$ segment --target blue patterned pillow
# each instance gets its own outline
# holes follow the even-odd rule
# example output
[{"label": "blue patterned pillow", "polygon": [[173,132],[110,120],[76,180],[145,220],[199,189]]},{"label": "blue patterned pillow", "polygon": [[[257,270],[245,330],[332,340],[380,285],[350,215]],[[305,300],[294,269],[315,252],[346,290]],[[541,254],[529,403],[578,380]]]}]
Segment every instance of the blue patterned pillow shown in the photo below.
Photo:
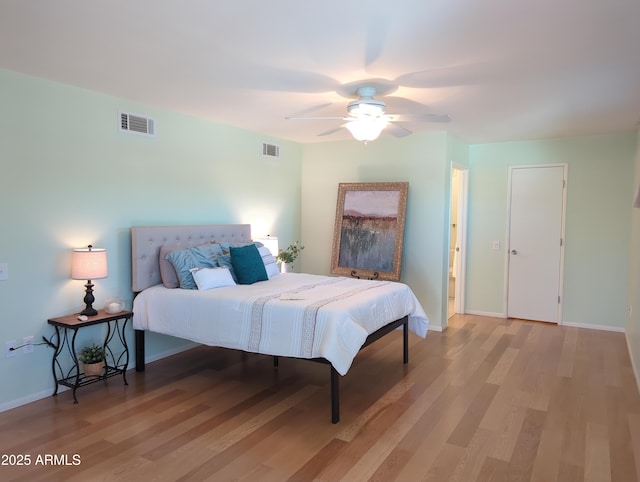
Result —
[{"label": "blue patterned pillow", "polygon": [[173,251],[166,256],[166,259],[171,262],[176,272],[178,279],[180,288],[185,289],[198,289],[190,269],[198,268],[214,268],[218,266],[216,253],[221,253],[222,251],[219,245],[213,244],[192,247],[184,250]]},{"label": "blue patterned pillow", "polygon": [[238,247],[230,246],[231,262],[238,284],[251,284],[260,281],[268,280],[264,262],[255,244]]},{"label": "blue patterned pillow", "polygon": [[212,244],[206,244],[193,247],[189,248],[193,255],[196,261],[203,267],[218,267],[217,263],[216,258],[223,253],[222,248],[219,244],[214,243]]},{"label": "blue patterned pillow", "polygon": [[238,281],[235,273],[233,267],[231,260],[231,256],[228,254],[222,254],[217,257],[217,262],[220,267],[224,267],[228,268],[234,281],[237,283]]}]

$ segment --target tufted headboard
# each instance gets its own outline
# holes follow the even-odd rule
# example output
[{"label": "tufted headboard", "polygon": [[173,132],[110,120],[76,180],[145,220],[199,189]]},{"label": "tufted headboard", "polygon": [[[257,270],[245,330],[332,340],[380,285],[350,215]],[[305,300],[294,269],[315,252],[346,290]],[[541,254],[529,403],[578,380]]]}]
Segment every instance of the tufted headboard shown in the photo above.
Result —
[{"label": "tufted headboard", "polygon": [[247,242],[251,240],[251,226],[247,224],[228,224],[222,225],[163,226],[136,226],[131,228],[132,266],[132,291],[136,293],[150,287],[161,283],[159,264],[159,255],[160,247],[164,245],[181,248],[187,248],[214,241],[221,242]]}]

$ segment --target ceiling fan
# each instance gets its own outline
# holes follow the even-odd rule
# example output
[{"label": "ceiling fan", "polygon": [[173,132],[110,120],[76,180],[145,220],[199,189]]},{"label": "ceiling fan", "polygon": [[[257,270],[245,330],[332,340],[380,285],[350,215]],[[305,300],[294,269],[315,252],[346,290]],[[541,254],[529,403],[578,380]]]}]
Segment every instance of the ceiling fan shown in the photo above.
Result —
[{"label": "ceiling fan", "polygon": [[451,118],[447,115],[435,114],[386,114],[386,104],[382,101],[374,98],[377,89],[372,86],[362,86],[357,88],[356,92],[359,98],[347,104],[347,116],[319,117],[287,117],[287,119],[298,120],[342,120],[347,122],[337,127],[319,134],[320,136],[332,134],[346,127],[357,140],[368,142],[377,138],[384,128],[388,128],[390,133],[396,137],[402,137],[412,134],[410,130],[397,124],[398,121],[419,120],[424,120],[432,122],[450,122]]}]

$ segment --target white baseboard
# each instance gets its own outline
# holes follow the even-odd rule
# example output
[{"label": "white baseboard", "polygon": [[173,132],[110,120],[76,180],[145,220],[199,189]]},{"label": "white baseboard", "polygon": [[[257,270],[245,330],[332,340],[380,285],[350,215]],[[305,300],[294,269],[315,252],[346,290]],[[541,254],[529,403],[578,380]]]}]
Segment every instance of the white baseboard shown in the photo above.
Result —
[{"label": "white baseboard", "polygon": [[[579,328],[592,329],[604,331],[620,332],[624,333],[624,328],[607,325],[597,325],[593,324],[577,323],[564,321],[558,324],[560,326],[574,327]],[[478,311],[471,310],[467,310],[464,314],[483,316],[499,318],[507,318],[506,313],[497,313]]]},{"label": "white baseboard", "polygon": [[486,312],[482,311],[470,310],[465,310],[464,314],[482,316],[497,318],[507,318],[506,313]]},{"label": "white baseboard", "polygon": [[620,332],[624,334],[625,330],[623,327],[617,327],[606,325],[600,325],[580,323],[568,322],[564,321],[559,324],[560,326],[582,328],[587,329],[591,329],[605,331]]},{"label": "white baseboard", "polygon": [[158,360],[180,353],[196,347],[201,345],[194,342],[187,342],[187,343],[163,352],[155,354],[152,356],[145,356],[145,364],[151,363]]},{"label": "white baseboard", "polygon": [[[52,388],[42,391],[28,395],[24,397],[7,402],[0,405],[0,413],[38,400],[52,396],[53,390],[53,386]],[[59,387],[58,393],[69,389],[66,387]]]},{"label": "white baseboard", "polygon": [[[26,404],[52,396],[54,388],[53,385],[51,388],[28,395],[24,397],[0,404],[0,412],[8,411]],[[149,363],[186,351],[199,345],[193,342],[189,342],[185,344],[167,351],[155,354],[145,358],[145,364]],[[57,394],[71,389],[64,386],[59,386]],[[135,370],[135,364],[130,364],[127,371]]]}]

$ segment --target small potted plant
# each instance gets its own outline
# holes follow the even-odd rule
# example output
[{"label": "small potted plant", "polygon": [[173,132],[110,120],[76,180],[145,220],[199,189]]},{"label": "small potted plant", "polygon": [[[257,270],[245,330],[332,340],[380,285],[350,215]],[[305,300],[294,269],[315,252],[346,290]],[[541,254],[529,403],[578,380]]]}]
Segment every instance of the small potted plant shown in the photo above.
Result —
[{"label": "small potted plant", "polygon": [[280,250],[276,258],[281,264],[281,272],[287,272],[288,268],[300,254],[304,247],[299,241],[297,241],[290,245],[284,250]]},{"label": "small potted plant", "polygon": [[83,348],[80,352],[78,358],[83,364],[83,370],[86,377],[98,377],[103,376],[105,364],[105,350],[103,346],[94,343]]}]

